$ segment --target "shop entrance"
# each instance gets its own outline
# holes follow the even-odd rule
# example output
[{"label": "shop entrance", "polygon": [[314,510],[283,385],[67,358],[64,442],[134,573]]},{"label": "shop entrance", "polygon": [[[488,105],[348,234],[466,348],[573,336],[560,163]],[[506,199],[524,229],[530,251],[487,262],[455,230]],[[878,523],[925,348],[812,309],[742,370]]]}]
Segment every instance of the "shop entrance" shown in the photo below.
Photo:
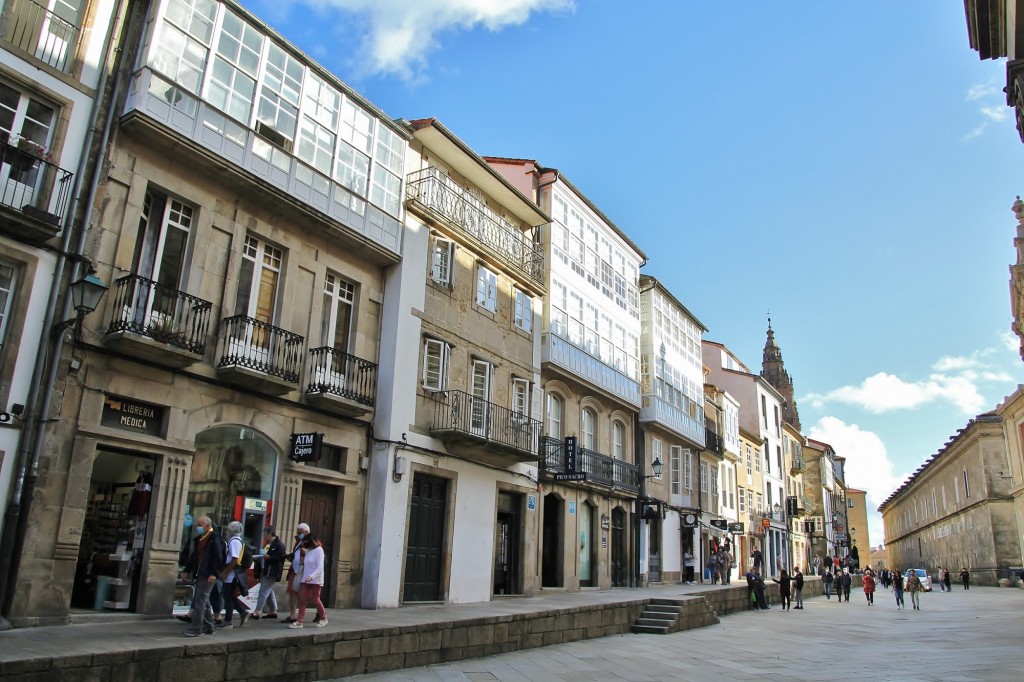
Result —
[{"label": "shop entrance", "polygon": [[520,530],[520,514],[521,496],[508,493],[499,493],[495,535],[493,595],[518,594],[522,593],[520,575],[521,571]]},{"label": "shop entrance", "polygon": [[97,454],[92,472],[71,602],[72,608],[101,610],[105,609],[135,611],[147,541],[146,534],[155,465],[155,460],[144,455],[100,450]]},{"label": "shop entrance", "polygon": [[563,577],[564,553],[562,547],[562,535],[564,507],[562,499],[554,493],[550,493],[544,496],[542,542],[542,587],[563,587]]},{"label": "shop entrance", "polygon": [[627,583],[627,572],[628,568],[625,549],[625,522],[626,514],[622,508],[614,508],[611,515],[611,570],[613,587],[625,587]]}]

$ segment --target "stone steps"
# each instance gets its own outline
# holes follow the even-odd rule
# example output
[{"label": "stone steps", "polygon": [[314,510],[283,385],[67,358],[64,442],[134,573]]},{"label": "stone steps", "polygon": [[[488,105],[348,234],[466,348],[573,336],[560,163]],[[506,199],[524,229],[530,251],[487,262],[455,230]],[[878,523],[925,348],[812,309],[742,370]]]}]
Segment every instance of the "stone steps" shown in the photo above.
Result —
[{"label": "stone steps", "polygon": [[717,614],[702,596],[684,599],[652,599],[645,607],[630,629],[635,633],[654,634],[666,634],[719,623]]}]

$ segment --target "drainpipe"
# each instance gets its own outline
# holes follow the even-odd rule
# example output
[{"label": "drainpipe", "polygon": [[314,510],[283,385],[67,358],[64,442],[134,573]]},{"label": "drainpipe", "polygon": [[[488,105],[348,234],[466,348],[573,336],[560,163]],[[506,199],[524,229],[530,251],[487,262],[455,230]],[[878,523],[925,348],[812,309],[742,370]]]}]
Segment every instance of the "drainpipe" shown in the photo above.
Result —
[{"label": "drainpipe", "polygon": [[[54,323],[54,314],[62,297],[61,285],[68,260],[76,261],[70,279],[80,272],[81,257],[100,177],[100,169],[108,140],[121,83],[121,77],[115,78],[101,140],[95,160],[91,153],[96,127],[103,105],[103,97],[111,72],[116,68],[122,40],[114,38],[115,32],[123,34],[125,14],[129,0],[120,0],[108,26],[107,48],[85,139],[72,194],[75,203],[70,207],[67,215],[43,321],[41,349],[34,366],[19,443],[19,457],[0,545],[0,556],[21,557],[39,464],[39,452],[45,433],[46,420],[38,415],[51,403],[63,336],[53,339],[50,332]],[[10,628],[9,623],[2,617],[10,614],[20,566],[9,560],[0,564],[0,629]],[[72,240],[74,217],[80,205],[81,181],[94,162],[95,166],[91,177],[78,241],[74,252],[68,250]],[[47,372],[47,364],[52,354],[53,358]]]},{"label": "drainpipe", "polygon": [[638,413],[633,413],[634,425],[634,445],[635,459],[639,464],[639,496],[637,500],[637,511],[634,515],[635,523],[635,530],[633,540],[633,552],[634,562],[633,578],[631,582],[631,587],[640,587],[640,548],[640,536],[643,530],[642,505],[640,501],[646,498],[645,457],[644,436],[641,431]]}]

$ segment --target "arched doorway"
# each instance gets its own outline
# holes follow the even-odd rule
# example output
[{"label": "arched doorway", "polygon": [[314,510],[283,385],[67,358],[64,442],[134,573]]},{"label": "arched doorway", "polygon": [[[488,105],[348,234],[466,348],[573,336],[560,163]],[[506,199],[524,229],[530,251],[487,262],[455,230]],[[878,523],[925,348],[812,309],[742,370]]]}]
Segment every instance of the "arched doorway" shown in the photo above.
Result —
[{"label": "arched doorway", "polygon": [[564,587],[564,557],[563,544],[564,502],[559,496],[553,493],[548,493],[544,498],[543,504],[542,553],[542,587]]},{"label": "arched doorway", "polygon": [[[208,515],[220,532],[231,520],[243,521],[245,541],[254,546],[261,541],[260,533],[272,515],[274,486],[278,457],[277,450],[271,442],[251,429],[237,426],[218,426],[203,431],[196,436],[196,447],[186,501],[186,511],[193,519]],[[188,527],[182,542],[187,543],[193,535]]]},{"label": "arched doorway", "polygon": [[623,509],[618,507],[612,510],[611,519],[611,575],[613,587],[623,587],[627,585],[628,566],[627,562],[625,529],[626,523],[626,515]]}]

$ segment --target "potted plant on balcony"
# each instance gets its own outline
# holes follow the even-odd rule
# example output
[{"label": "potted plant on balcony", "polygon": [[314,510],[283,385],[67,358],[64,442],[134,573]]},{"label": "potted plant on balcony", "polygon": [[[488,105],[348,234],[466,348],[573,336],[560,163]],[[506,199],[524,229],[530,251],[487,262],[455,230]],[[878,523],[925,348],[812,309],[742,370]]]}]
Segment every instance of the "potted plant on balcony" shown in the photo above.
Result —
[{"label": "potted plant on balcony", "polygon": [[15,162],[14,166],[22,165],[21,170],[28,170],[39,161],[51,163],[53,159],[52,154],[47,148],[25,137],[18,137],[16,144],[17,153],[14,156]]}]

